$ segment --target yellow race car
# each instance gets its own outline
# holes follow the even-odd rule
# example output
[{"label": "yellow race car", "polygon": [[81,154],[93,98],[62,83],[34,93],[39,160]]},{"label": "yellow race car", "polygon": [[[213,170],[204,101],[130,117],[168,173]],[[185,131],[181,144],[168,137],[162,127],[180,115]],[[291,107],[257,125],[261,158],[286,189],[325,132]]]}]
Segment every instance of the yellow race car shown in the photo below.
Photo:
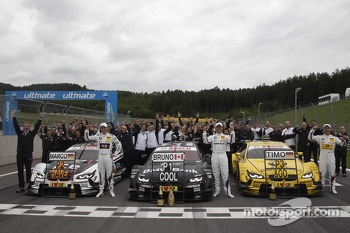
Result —
[{"label": "yellow race car", "polygon": [[305,163],[298,159],[293,150],[284,143],[280,142],[265,140],[260,141],[250,141],[245,143],[239,152],[232,154],[232,170],[237,179],[238,188],[241,194],[261,196],[266,196],[271,192],[272,184],[277,195],[287,195],[289,194],[302,196],[319,195],[322,193],[323,187],[321,183],[319,170],[317,166],[314,162],[309,162]]}]

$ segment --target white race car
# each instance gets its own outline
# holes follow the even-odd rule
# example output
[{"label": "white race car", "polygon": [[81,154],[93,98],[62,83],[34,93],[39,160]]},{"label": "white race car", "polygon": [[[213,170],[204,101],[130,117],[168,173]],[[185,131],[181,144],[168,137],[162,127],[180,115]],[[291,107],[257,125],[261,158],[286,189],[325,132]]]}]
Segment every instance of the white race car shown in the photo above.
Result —
[{"label": "white race car", "polygon": [[[72,179],[77,195],[96,195],[99,191],[99,184],[100,180],[97,161],[98,157],[98,150],[97,143],[93,142],[86,142],[73,145],[64,152],[55,152],[54,156],[56,155],[65,157],[75,155],[75,160],[55,159],[46,164],[47,163],[40,163],[35,166],[33,170],[29,186],[28,187],[27,194],[34,195],[48,195],[67,196],[71,190]],[[115,183],[121,181],[126,175],[126,170],[123,159],[123,153],[121,152],[113,157],[113,170],[112,175]],[[107,181],[106,184],[107,189]]]}]

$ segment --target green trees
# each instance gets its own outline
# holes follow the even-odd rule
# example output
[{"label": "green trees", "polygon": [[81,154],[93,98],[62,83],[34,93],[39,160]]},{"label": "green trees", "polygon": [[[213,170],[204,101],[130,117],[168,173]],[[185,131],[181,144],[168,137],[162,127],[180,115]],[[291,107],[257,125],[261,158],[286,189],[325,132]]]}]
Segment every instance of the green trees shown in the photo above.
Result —
[{"label": "green trees", "polygon": [[[153,118],[156,112],[166,115],[168,113],[175,116],[179,110],[183,116],[194,116],[199,111],[202,117],[215,117],[223,120],[231,116],[236,116],[242,119],[242,111],[246,117],[257,114],[258,103],[262,103],[260,110],[264,112],[278,111],[279,109],[290,108],[294,108],[294,92],[297,87],[303,88],[298,94],[298,105],[304,105],[310,103],[317,103],[319,96],[331,93],[339,93],[343,97],[346,88],[350,86],[350,68],[346,68],[341,70],[335,70],[332,74],[324,73],[311,73],[306,76],[294,76],[278,82],[270,86],[263,84],[255,87],[233,90],[229,87],[222,89],[215,87],[197,92],[192,91],[174,90],[169,90],[160,92],[146,93],[138,93],[122,90],[118,90],[119,96],[119,106],[118,113],[127,115],[128,110],[133,117],[147,118],[151,117]],[[65,83],[57,84],[34,84],[29,86],[17,87],[8,84],[0,83],[0,93],[4,94],[6,90],[74,90],[78,91],[87,90],[86,86],[82,87],[76,84],[69,84]],[[97,101],[92,104],[84,101],[74,103],[71,101],[65,104],[86,108],[95,108],[96,110],[103,111],[104,106],[102,101]]]}]

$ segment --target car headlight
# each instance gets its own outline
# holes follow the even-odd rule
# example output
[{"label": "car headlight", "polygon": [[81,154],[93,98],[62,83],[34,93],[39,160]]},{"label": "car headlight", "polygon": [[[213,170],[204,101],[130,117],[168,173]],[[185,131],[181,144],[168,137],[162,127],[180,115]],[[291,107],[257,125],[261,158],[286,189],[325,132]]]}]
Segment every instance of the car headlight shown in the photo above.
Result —
[{"label": "car headlight", "polygon": [[140,175],[139,174],[138,179],[139,182],[148,183],[149,182],[149,178],[146,178],[145,175]]},{"label": "car headlight", "polygon": [[132,173],[136,174],[137,173],[142,169],[137,168],[133,168],[131,172]]},{"label": "car headlight", "polygon": [[249,177],[252,178],[259,179],[263,179],[264,177],[264,176],[260,174],[252,173],[248,172]]},{"label": "car headlight", "polygon": [[191,177],[190,182],[197,183],[195,182],[200,182],[204,179],[203,178],[202,176],[198,176],[193,178],[192,179]]},{"label": "car headlight", "polygon": [[88,179],[92,178],[95,174],[96,170],[91,173],[81,174],[76,176],[76,179]]},{"label": "car headlight", "polygon": [[313,174],[311,173],[313,172],[308,172],[310,173],[306,173],[301,176],[303,179],[311,178]]}]

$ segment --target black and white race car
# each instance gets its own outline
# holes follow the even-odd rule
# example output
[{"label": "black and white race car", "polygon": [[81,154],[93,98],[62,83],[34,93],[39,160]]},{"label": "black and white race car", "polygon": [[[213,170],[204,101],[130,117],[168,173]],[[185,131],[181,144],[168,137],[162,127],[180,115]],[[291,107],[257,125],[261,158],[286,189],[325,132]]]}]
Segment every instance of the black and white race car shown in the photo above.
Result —
[{"label": "black and white race car", "polygon": [[138,200],[155,200],[159,191],[159,186],[162,185],[162,190],[166,199],[170,190],[170,187],[172,187],[176,200],[181,200],[185,201],[194,200],[208,200],[212,198],[213,186],[213,178],[211,165],[208,165],[206,157],[199,148],[196,143],[190,142],[168,142],[157,147],[150,156],[148,160],[143,166],[135,165],[132,169],[128,194],[129,199]]},{"label": "black and white race car", "polygon": [[[68,195],[71,189],[72,179],[77,195],[96,195],[99,191],[99,184],[100,180],[97,161],[98,159],[98,147],[96,142],[86,142],[73,145],[64,152],[54,152],[50,153],[50,157],[52,160],[47,163],[40,163],[35,166],[33,170],[29,186],[28,187],[27,194],[38,195]],[[120,153],[115,155],[113,159],[113,177],[115,184],[125,177],[126,171],[123,160],[123,154],[122,151]]]}]

